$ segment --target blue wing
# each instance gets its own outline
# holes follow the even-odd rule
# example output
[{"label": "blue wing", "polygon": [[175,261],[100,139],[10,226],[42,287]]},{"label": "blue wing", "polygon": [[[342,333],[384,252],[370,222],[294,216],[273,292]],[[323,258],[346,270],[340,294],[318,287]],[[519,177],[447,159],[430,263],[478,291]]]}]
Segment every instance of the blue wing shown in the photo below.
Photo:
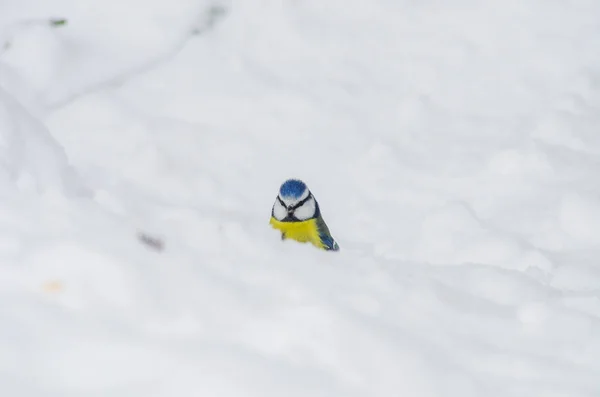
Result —
[{"label": "blue wing", "polygon": [[325,247],[325,250],[332,251],[339,251],[339,247],[337,243],[331,235],[328,228],[323,219],[320,215],[317,218],[317,226],[319,230],[319,236],[321,241]]},{"label": "blue wing", "polygon": [[337,243],[333,238],[333,236],[320,234],[321,241],[324,245],[326,250],[337,251],[339,251],[339,247]]}]

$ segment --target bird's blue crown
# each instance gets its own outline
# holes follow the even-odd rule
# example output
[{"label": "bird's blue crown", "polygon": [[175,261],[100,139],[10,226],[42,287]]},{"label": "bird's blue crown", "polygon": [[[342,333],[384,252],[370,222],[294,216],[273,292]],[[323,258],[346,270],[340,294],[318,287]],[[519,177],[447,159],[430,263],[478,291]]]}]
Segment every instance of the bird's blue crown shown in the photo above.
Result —
[{"label": "bird's blue crown", "polygon": [[306,184],[300,180],[294,179],[289,179],[282,184],[280,188],[280,195],[286,198],[299,199],[303,195],[307,188]]}]

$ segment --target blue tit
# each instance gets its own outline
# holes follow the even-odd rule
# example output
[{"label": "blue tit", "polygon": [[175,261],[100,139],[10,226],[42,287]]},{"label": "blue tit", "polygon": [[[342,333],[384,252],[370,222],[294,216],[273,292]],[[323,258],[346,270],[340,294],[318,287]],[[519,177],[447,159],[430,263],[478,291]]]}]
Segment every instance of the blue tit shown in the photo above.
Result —
[{"label": "blue tit", "polygon": [[272,209],[270,223],[272,227],[280,231],[282,240],[287,239],[292,239],[304,243],[309,242],[318,248],[330,251],[339,251],[339,246],[332,236],[323,218],[317,201],[304,182],[296,179],[289,179],[282,184]]}]

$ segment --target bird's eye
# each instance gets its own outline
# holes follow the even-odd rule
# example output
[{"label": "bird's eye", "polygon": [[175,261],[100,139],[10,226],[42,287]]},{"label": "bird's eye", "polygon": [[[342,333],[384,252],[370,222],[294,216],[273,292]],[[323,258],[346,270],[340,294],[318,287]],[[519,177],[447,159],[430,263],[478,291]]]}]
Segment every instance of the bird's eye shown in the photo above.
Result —
[{"label": "bird's eye", "polygon": [[294,210],[294,216],[299,220],[305,220],[313,218],[315,215],[316,209],[316,205],[313,197],[311,197],[301,205]]},{"label": "bird's eye", "polygon": [[281,200],[276,200],[273,207],[273,215],[277,220],[281,221],[286,218],[288,213],[287,208],[279,201]]}]

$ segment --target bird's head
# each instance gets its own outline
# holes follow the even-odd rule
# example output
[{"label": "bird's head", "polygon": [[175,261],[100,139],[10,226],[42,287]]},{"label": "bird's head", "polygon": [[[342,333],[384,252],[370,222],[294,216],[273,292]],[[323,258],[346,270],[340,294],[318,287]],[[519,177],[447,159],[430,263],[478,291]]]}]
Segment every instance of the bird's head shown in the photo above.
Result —
[{"label": "bird's head", "polygon": [[282,184],[280,188],[279,193],[274,204],[272,214],[277,220],[284,222],[302,221],[310,219],[317,215],[318,206],[312,194],[304,182],[296,179],[289,179]]}]

